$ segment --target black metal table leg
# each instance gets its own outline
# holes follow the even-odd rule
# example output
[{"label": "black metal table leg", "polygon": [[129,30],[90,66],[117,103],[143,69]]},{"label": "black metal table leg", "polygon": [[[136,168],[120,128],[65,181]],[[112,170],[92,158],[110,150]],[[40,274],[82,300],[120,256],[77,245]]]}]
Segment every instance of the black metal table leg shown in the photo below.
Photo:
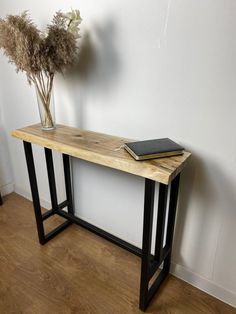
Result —
[{"label": "black metal table leg", "polygon": [[45,242],[45,235],[42,216],[40,203],[36,175],[34,163],[31,143],[25,142],[24,140],[24,147],[27,165],[30,184],[33,202],[36,221],[38,233],[38,236],[40,244],[44,244]]},{"label": "black metal table leg", "polygon": [[0,205],[4,204],[3,203],[1,193],[0,194]]},{"label": "black metal table leg", "polygon": [[40,244],[44,244],[50,240],[70,225],[72,222],[67,220],[63,223],[47,234],[45,234],[43,221],[58,212],[58,210],[68,206],[68,202],[66,201],[58,205],[55,178],[53,163],[52,153],[50,149],[45,148],[45,153],[47,168],[48,177],[50,193],[52,206],[52,209],[47,211],[45,214],[42,214],[41,209],[36,175],[35,168],[31,143],[24,141],[23,140],[28,171],[31,190],[33,202],[36,221],[37,226],[38,236]]},{"label": "black metal table leg", "polygon": [[151,247],[152,232],[153,216],[154,197],[155,189],[155,182],[149,179],[145,179],[145,193],[144,204],[143,227],[143,231],[142,254],[141,274],[140,291],[140,306],[139,304],[141,310],[145,310],[148,302],[148,283],[149,285],[148,274],[150,261]]},{"label": "black metal table leg", "polygon": [[170,252],[164,262],[163,268],[166,273],[169,273],[171,260],[172,245],[174,232],[174,228],[175,222],[176,212],[178,197],[180,174],[172,181],[170,193],[170,197],[169,210],[167,227],[166,242],[166,246],[170,251]]},{"label": "black metal table leg", "polygon": [[64,154],[63,155],[63,159],[64,173],[65,183],[66,193],[68,205],[68,213],[73,214],[74,214],[73,198],[72,193],[71,175],[70,162],[70,158],[68,155]]},{"label": "black metal table leg", "polygon": [[[144,218],[143,219],[143,234],[141,272],[140,289],[140,302],[139,306],[142,311],[144,311],[164,280],[167,276],[170,268],[172,244],[178,194],[179,181],[180,175],[178,175],[172,182],[170,188],[169,204],[168,217],[166,217],[168,190],[168,186],[160,183],[159,190],[159,194],[156,235],[155,252],[154,256],[152,256],[151,251],[152,228],[153,222],[153,208],[154,202],[155,182],[146,178],[145,185]],[[157,270],[159,273],[150,286],[150,281]],[[164,243],[164,231],[166,223],[167,219],[167,228],[165,246]],[[163,262],[163,267],[161,271],[159,267]]]},{"label": "black metal table leg", "polygon": [[166,214],[167,201],[168,191],[168,186],[163,184],[160,184],[159,189],[158,212],[157,215],[157,225],[156,234],[155,253],[155,258],[157,261],[161,261],[163,253],[163,247],[164,233]]},{"label": "black metal table leg", "polygon": [[47,169],[49,185],[50,194],[52,207],[52,210],[55,214],[58,210],[58,204],[56,187],[54,170],[52,152],[50,149],[46,148],[45,149],[45,154]]}]

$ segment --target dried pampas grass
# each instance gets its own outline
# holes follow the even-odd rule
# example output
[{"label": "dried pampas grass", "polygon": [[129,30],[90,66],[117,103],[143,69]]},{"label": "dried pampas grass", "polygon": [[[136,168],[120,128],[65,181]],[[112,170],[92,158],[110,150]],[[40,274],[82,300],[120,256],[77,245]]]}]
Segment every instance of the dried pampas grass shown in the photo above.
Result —
[{"label": "dried pampas grass", "polygon": [[79,10],[73,10],[67,13],[57,12],[53,18],[51,25],[48,26],[46,34],[42,33],[31,20],[26,11],[19,15],[9,15],[4,19],[0,19],[0,47],[8,58],[10,63],[15,64],[17,72],[22,71],[26,73],[29,84],[34,83],[46,111],[50,114],[49,108],[52,90],[54,76],[56,72],[62,73],[65,69],[74,64],[77,54],[77,39],[79,36],[79,26],[82,21]]}]

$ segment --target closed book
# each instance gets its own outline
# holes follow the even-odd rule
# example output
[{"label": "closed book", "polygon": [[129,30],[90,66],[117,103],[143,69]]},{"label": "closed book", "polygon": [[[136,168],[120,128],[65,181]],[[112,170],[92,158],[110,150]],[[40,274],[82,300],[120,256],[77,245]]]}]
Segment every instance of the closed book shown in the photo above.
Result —
[{"label": "closed book", "polygon": [[180,145],[168,138],[160,138],[162,139],[157,139],[125,143],[124,148],[137,160],[142,160],[158,158],[171,156],[183,154],[184,150],[184,148]]}]

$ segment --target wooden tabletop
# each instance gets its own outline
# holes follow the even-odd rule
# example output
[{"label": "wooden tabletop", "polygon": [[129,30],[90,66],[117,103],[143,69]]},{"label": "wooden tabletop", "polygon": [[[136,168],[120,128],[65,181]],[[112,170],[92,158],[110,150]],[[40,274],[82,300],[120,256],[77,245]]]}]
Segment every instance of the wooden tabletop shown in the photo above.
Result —
[{"label": "wooden tabletop", "polygon": [[43,131],[40,124],[30,126],[12,131],[12,136],[27,142],[58,151],[65,154],[91,162],[126,172],[166,184],[167,184],[182,170],[191,154],[187,151],[182,155],[177,156],[154,159],[146,161],[137,161],[123,148],[123,144],[132,140],[104,134],[61,125],[57,125],[57,129],[50,131]]}]

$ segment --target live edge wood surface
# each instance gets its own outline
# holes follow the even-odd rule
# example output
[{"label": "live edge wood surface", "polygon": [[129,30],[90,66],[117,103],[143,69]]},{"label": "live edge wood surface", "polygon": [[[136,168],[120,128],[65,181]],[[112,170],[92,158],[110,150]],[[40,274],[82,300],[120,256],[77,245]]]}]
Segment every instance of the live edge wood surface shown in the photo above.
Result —
[{"label": "live edge wood surface", "polygon": [[12,136],[19,139],[54,150],[58,151],[65,154],[91,162],[136,175],[156,181],[167,185],[184,167],[191,154],[185,151],[183,155],[154,159],[145,161],[137,161],[123,148],[123,144],[132,140],[86,130],[61,125],[57,125],[56,129],[51,131],[43,131],[40,124],[30,126],[12,131]]}]

